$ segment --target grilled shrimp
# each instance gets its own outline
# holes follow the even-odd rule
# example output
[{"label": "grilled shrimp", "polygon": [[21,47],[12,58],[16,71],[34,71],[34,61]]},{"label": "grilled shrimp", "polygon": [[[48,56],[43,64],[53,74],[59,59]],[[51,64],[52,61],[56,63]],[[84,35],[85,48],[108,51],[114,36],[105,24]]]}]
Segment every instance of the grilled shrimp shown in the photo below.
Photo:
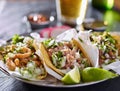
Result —
[{"label": "grilled shrimp", "polygon": [[9,70],[14,71],[16,67],[16,66],[12,59],[7,59],[7,60],[6,64]]},{"label": "grilled shrimp", "polygon": [[17,57],[14,61],[15,65],[18,67],[20,67],[20,61]]},{"label": "grilled shrimp", "polygon": [[27,48],[28,47],[23,47],[22,49],[21,47],[21,51],[24,53],[19,53],[15,54],[15,58],[25,58],[29,57],[32,53],[31,49]]}]

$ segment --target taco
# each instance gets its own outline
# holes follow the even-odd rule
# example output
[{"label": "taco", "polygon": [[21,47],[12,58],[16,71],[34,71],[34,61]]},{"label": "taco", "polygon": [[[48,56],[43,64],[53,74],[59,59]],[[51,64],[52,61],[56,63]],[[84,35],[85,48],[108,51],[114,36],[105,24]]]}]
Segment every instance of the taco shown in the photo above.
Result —
[{"label": "taco", "polygon": [[118,56],[120,56],[120,33],[118,34],[119,33],[114,33],[113,35],[112,33],[112,37],[116,40],[116,46],[118,49]]},{"label": "taco", "polygon": [[[52,69],[53,71],[63,77],[64,75],[72,69],[73,69],[76,64],[80,69],[81,70],[82,70],[87,67],[95,66],[95,63],[91,62],[91,59],[88,58],[90,58],[86,51],[87,50],[84,50],[83,46],[81,46],[79,42],[74,37],[73,35],[70,39],[70,35],[69,36],[69,38],[67,38],[67,35],[62,34],[60,35],[64,35],[64,38],[62,39],[58,39],[58,36],[56,39],[50,38],[43,41],[39,43],[39,51],[40,49],[39,53],[38,53],[41,59],[45,64],[47,67],[48,68]],[[55,75],[51,73],[48,70],[48,73],[54,76],[55,76]],[[69,39],[67,42],[66,38],[67,39]],[[59,36],[59,38],[63,38],[61,37]],[[70,33],[66,33],[68,34]],[[89,46],[88,44],[87,46]]]},{"label": "taco", "polygon": [[33,38],[29,37],[25,37],[17,35],[14,35],[11,42],[5,46],[2,46],[0,49],[1,49],[0,53],[2,62],[4,62],[6,68],[2,68],[6,70],[11,74],[13,74],[13,73],[17,75],[22,78],[24,78],[30,80],[40,80],[46,77],[47,75],[47,73],[44,67],[43,63],[40,59],[39,56],[34,52],[36,52],[35,47],[33,43]]},{"label": "taco", "polygon": [[99,57],[99,51],[97,47],[91,43],[90,38],[90,34],[91,30],[89,31],[79,31],[77,35],[73,37],[74,43],[74,44],[78,45],[78,46],[82,51],[86,57],[87,58],[88,58],[91,63],[93,67],[99,67],[98,63],[99,59],[98,55]]},{"label": "taco", "polygon": [[91,34],[90,38],[92,43],[98,47],[99,51],[99,63],[100,67],[102,67],[109,64],[114,62],[118,60],[119,60],[120,46],[120,40],[119,42],[120,36],[116,35],[113,35],[108,32],[104,32],[102,33],[91,33]]}]

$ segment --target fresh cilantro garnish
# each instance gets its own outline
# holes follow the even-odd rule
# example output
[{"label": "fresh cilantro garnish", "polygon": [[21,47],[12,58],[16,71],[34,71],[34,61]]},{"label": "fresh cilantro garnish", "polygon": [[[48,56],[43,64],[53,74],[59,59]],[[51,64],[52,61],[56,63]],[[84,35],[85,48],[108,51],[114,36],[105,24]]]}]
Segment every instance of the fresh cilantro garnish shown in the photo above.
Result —
[{"label": "fresh cilantro garnish", "polygon": [[53,48],[59,44],[53,39],[48,39],[44,41],[43,42],[44,46],[47,48]]},{"label": "fresh cilantro garnish", "polygon": [[83,41],[80,37],[78,38],[80,42],[84,42]]},{"label": "fresh cilantro garnish", "polygon": [[12,38],[12,43],[15,44],[19,42],[23,42],[24,38],[23,37],[18,35],[19,34],[15,34]]}]

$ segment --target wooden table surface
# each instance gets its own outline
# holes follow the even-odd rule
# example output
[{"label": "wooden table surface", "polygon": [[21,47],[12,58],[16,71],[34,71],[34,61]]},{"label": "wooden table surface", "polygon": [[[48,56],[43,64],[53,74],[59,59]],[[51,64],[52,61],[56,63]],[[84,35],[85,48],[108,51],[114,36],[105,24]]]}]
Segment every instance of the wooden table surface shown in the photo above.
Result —
[{"label": "wooden table surface", "polygon": [[[51,12],[51,9],[54,13],[55,11],[55,1],[53,0],[20,0],[7,0],[9,1],[5,2],[4,7],[3,9],[0,9],[0,39],[2,39],[6,40],[10,38],[15,34],[21,34],[27,32],[27,29],[22,20],[24,16],[31,12],[37,12],[42,11],[46,12],[47,11]],[[48,90],[51,91],[55,90],[58,91],[71,91],[75,90],[82,91],[111,91],[115,90],[116,91],[120,91],[120,77],[110,80],[100,83],[93,85],[83,87],[71,88],[53,88],[37,86],[28,84],[15,79],[8,76],[1,72],[0,73],[0,91],[45,91],[43,90],[48,91]],[[120,21],[119,19],[120,13],[119,13],[115,11],[108,11],[102,12],[93,8],[88,8],[87,15],[86,13],[86,18],[93,18],[101,20],[110,20],[108,19],[112,20],[108,22],[110,22],[110,24],[108,28],[110,31],[120,31]],[[116,17],[113,16],[116,15]],[[55,13],[54,15],[56,15]]]}]

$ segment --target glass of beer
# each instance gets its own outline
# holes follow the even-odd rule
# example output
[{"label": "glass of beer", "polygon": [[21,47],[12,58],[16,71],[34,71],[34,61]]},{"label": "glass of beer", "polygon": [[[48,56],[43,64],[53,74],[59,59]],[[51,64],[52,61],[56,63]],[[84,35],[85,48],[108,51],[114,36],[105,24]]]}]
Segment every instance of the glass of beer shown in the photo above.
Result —
[{"label": "glass of beer", "polygon": [[57,17],[58,21],[62,22],[64,24],[74,25],[78,25],[82,24],[83,20],[84,20],[87,8],[88,2],[88,0],[56,0],[56,5],[57,13]]}]

